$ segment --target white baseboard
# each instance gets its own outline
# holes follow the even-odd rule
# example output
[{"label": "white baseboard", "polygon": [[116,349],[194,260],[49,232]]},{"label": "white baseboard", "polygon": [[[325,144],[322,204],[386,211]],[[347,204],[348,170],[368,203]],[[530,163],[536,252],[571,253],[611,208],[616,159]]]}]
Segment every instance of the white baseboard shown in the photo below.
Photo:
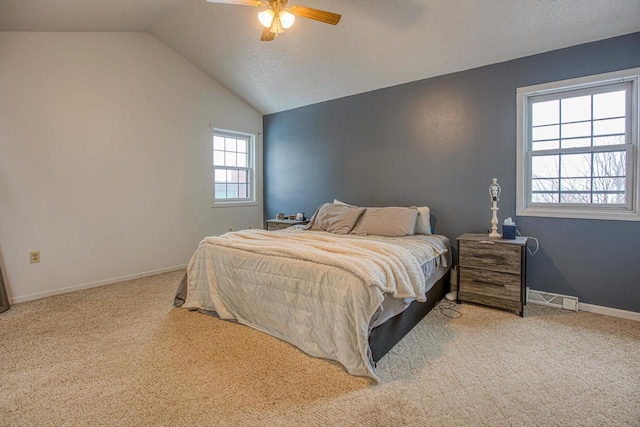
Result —
[{"label": "white baseboard", "polygon": [[15,304],[39,299],[51,296],[63,294],[80,290],[87,289],[120,282],[141,278],[172,271],[183,269],[187,267],[187,264],[170,267],[124,276],[88,283],[62,288],[54,290],[30,294],[9,299],[9,304]]},{"label": "white baseboard", "polygon": [[579,310],[589,312],[627,319],[631,320],[640,321],[640,313],[612,308],[601,306],[583,303],[579,303]]},{"label": "white baseboard", "polygon": [[[577,304],[577,311],[582,311],[622,318],[631,320],[640,321],[640,313],[596,305],[579,302]],[[564,297],[578,300],[576,297],[557,294],[552,294],[547,292],[531,289],[527,287],[527,303],[539,304],[549,306],[556,308],[563,308],[561,302],[559,303],[555,301],[542,301],[528,298],[531,294],[536,295],[547,294],[559,297]]]}]

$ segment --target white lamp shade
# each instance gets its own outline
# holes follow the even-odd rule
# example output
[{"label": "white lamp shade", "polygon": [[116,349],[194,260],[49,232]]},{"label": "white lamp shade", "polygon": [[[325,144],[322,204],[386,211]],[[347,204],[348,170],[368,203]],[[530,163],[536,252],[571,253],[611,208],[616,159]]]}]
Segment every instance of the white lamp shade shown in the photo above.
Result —
[{"label": "white lamp shade", "polygon": [[289,28],[294,24],[295,20],[295,16],[289,12],[285,11],[281,11],[279,14],[282,26],[285,30]]},{"label": "white lamp shade", "polygon": [[263,11],[258,14],[258,18],[260,22],[264,27],[269,28],[271,25],[274,15],[274,13],[272,9],[268,9]]}]

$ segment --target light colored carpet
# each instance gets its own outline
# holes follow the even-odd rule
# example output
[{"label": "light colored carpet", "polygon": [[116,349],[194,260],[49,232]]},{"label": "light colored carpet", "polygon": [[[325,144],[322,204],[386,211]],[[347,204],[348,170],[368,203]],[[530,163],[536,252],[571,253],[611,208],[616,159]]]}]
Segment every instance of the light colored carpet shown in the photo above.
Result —
[{"label": "light colored carpet", "polygon": [[528,305],[524,319],[510,313],[468,304],[459,307],[464,316],[452,320],[435,309],[377,364],[381,383],[373,386],[368,379],[349,375],[336,363],[310,357],[288,344],[244,326],[171,306],[183,270],[20,304],[0,316],[0,426],[43,425],[203,425],[263,425],[464,426],[468,425],[509,426],[640,426],[640,323],[628,320]]}]

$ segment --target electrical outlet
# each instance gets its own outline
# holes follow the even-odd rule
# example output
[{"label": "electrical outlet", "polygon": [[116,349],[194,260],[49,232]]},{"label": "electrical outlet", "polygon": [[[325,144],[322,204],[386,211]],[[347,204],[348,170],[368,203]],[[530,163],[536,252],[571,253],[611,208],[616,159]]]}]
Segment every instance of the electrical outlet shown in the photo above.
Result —
[{"label": "electrical outlet", "polygon": [[232,232],[234,230],[232,228],[228,228],[228,232]]},{"label": "electrical outlet", "polygon": [[40,252],[38,251],[34,251],[30,252],[30,262],[33,263],[39,263],[40,261]]}]

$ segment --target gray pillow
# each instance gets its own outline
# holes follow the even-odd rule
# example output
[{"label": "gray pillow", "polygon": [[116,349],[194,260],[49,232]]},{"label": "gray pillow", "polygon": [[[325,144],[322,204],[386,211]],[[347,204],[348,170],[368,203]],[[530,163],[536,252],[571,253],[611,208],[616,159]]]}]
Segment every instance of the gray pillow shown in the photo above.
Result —
[{"label": "gray pillow", "polygon": [[312,218],[310,222],[309,230],[320,230],[338,234],[349,234],[355,224],[365,210],[364,208],[350,207],[352,206],[327,203],[320,206]]},{"label": "gray pillow", "polygon": [[384,207],[380,208],[367,208],[361,219],[350,234],[373,235],[396,237],[414,235],[416,227],[416,223],[418,212],[417,208],[395,207]]}]

